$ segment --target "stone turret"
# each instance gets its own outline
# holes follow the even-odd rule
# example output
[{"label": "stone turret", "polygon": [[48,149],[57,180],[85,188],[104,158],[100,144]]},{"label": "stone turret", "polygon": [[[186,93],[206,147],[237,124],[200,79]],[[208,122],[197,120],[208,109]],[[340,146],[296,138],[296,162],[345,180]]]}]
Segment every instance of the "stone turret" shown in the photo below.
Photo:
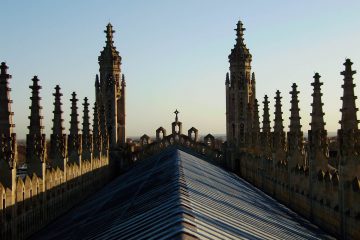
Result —
[{"label": "stone turret", "polygon": [[78,128],[79,121],[78,123],[77,103],[78,99],[76,97],[76,93],[74,92],[72,93],[71,104],[71,112],[70,119],[71,117],[70,124],[70,132],[68,136],[68,160],[71,164],[72,163],[80,164],[81,146],[81,137],[79,134],[79,126]]},{"label": "stone turret", "polygon": [[63,124],[62,114],[63,112],[61,107],[62,103],[61,102],[61,98],[62,94],[60,92],[60,88],[58,84],[55,88],[55,93],[52,95],[55,97],[54,104],[54,110],[53,112],[54,116],[52,121],[53,121],[52,133],[50,137],[50,155],[49,155],[53,167],[58,167],[62,170],[64,170],[64,160],[66,157],[66,136],[63,132],[64,129]]},{"label": "stone turret", "polygon": [[100,68],[100,80],[99,85],[101,94],[97,94],[97,98],[96,100],[99,106],[103,104],[107,120],[107,130],[111,147],[116,147],[118,143],[125,143],[125,121],[124,123],[125,113],[121,110],[125,110],[123,103],[125,104],[125,99],[121,99],[123,89],[125,92],[125,85],[122,90],[121,84],[121,62],[122,58],[114,45],[113,36],[114,31],[112,26],[109,22],[104,32],[106,33],[106,44],[98,59]]},{"label": "stone turret", "polygon": [[83,107],[84,105],[83,114],[82,133],[82,159],[85,160],[89,160],[91,159],[92,147],[92,136],[90,132],[90,128],[89,111],[89,106],[88,99],[86,96],[84,99]]},{"label": "stone turret", "polygon": [[292,86],[292,91],[290,92],[291,96],[291,107],[290,111],[291,113],[290,118],[290,123],[288,135],[288,165],[290,170],[296,167],[300,167],[300,166],[304,165],[303,152],[303,134],[301,130],[300,118],[300,110],[298,104],[299,103],[298,96],[299,91],[297,91],[297,85],[294,83]]},{"label": "stone turret", "polygon": [[273,141],[272,139],[273,146],[272,144],[273,154],[273,160],[274,158],[276,162],[285,162],[285,144],[286,146],[285,137],[284,127],[283,123],[281,98],[283,98],[279,95],[281,94],[279,90],[276,91],[275,102],[275,109],[274,116],[275,114],[274,122]]},{"label": "stone turret", "polygon": [[270,123],[269,106],[269,102],[267,94],[266,96],[265,94],[263,103],[264,105],[263,111],[262,132],[262,142],[263,154],[268,157],[269,157],[271,148],[271,130]]},{"label": "stone turret", "polygon": [[42,87],[38,84],[39,80],[35,75],[32,80],[34,84],[29,87],[32,91],[31,102],[31,106],[29,107],[31,111],[29,118],[31,124],[28,126],[29,132],[26,138],[26,161],[28,169],[28,174],[35,174],[39,177],[43,177],[43,173],[45,170],[46,141],[43,131],[41,111],[42,107],[40,106],[40,102],[41,98],[39,95],[39,91]]},{"label": "stone turret", "polygon": [[0,66],[0,182],[3,186],[7,188],[11,188],[13,182],[15,184],[16,168],[16,134],[12,131],[15,126],[13,123],[13,113],[11,110],[11,106],[12,100],[10,100],[10,93],[9,80],[11,79],[11,75],[7,73],[8,67],[3,61]]},{"label": "stone turret", "polygon": [[227,141],[229,146],[233,145],[244,149],[251,141],[251,119],[247,119],[252,117],[253,113],[253,108],[249,110],[248,108],[254,106],[255,97],[252,96],[251,77],[251,66],[252,56],[249,51],[244,42],[244,32],[245,28],[240,20],[237,24],[236,33],[236,43],[229,56],[230,70],[230,79],[229,84],[227,84],[228,99],[227,112]]},{"label": "stone turret", "polygon": [[100,157],[101,149],[101,138],[100,129],[98,109],[97,103],[95,101],[93,111],[93,150],[93,156],[94,158],[98,158]]},{"label": "stone turret", "polygon": [[339,196],[341,220],[341,227],[343,235],[346,230],[346,219],[349,215],[355,218],[356,208],[358,208],[358,203],[353,193],[358,190],[354,188],[353,182],[357,182],[360,177],[360,148],[360,139],[358,125],[356,101],[357,98],[354,93],[355,84],[353,82],[353,75],[357,72],[352,69],[352,62],[347,58],[344,64],[345,70],[340,73],[344,76],[344,84],[342,85],[343,91],[341,111],[342,115],[340,123],[341,127],[338,131],[338,137],[340,153],[339,176]]}]

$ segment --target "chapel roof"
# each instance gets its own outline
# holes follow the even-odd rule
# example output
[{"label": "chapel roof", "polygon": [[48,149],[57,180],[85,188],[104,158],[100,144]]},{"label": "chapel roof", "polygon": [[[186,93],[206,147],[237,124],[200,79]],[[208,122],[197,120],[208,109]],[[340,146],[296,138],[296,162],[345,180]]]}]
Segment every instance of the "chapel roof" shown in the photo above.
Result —
[{"label": "chapel roof", "polygon": [[138,161],[129,171],[117,178],[101,190],[33,236],[32,239],[125,239],[129,240],[152,239],[317,239],[333,239],[314,225],[239,177],[205,160],[201,156],[180,147],[170,147],[160,153],[147,159]]}]

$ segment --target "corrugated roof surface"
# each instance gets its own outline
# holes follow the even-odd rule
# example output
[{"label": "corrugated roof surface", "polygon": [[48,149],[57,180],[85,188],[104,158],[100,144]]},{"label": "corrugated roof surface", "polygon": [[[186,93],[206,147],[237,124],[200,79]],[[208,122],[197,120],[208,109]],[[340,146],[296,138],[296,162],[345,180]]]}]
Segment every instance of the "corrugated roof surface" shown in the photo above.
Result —
[{"label": "corrugated roof surface", "polygon": [[64,216],[60,218],[35,235],[32,239],[170,239],[191,238],[210,239],[333,239],[318,228],[240,178],[200,158],[178,149],[170,149],[158,155],[140,162],[125,174],[119,177],[93,196]]}]

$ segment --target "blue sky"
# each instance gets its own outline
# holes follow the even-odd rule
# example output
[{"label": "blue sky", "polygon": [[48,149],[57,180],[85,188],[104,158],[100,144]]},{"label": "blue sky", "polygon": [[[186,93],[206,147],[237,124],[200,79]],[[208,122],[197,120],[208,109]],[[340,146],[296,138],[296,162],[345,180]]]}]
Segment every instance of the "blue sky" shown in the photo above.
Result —
[{"label": "blue sky", "polygon": [[[285,125],[288,126],[291,84],[295,82],[299,85],[302,122],[304,132],[309,128],[313,74],[318,71],[322,77],[325,117],[328,131],[336,131],[339,125],[342,89],[342,64],[347,56],[354,62],[353,69],[360,70],[360,1],[206,1],[91,1],[14,1],[2,0],[1,13],[0,61],[6,61],[9,66],[9,73],[13,75],[11,82],[14,117],[17,135],[22,139],[27,132],[31,78],[36,74],[40,79],[45,131],[50,134],[53,105],[53,94],[56,83],[61,86],[63,95],[64,124],[67,132],[69,127],[70,99],[72,91],[76,91],[81,101],[86,96],[94,102],[94,78],[99,69],[97,59],[105,41],[104,29],[109,20],[115,28],[115,44],[123,59],[122,69],[127,79],[127,136],[144,134],[154,135],[156,127],[162,126],[169,130],[174,117],[173,111],[177,108],[185,129],[195,126],[201,134],[214,133],[225,133],[225,75],[229,67],[227,57],[235,42],[235,27],[238,20],[242,20],[246,28],[245,40],[253,56],[252,66],[257,78],[257,97],[262,103],[264,94],[268,94],[271,102],[271,120],[273,116],[274,95],[278,88],[282,93]],[[356,95],[360,95],[360,90],[356,87]],[[360,78],[355,74],[355,84]]]}]

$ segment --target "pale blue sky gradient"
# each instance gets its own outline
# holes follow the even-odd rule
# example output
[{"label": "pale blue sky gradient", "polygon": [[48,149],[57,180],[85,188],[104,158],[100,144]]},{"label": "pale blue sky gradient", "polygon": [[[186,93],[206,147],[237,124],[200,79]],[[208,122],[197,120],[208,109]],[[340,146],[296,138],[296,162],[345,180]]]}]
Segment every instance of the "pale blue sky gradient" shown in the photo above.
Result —
[{"label": "pale blue sky gradient", "polygon": [[[291,84],[295,82],[299,85],[302,122],[304,132],[309,128],[313,73],[318,71],[322,77],[325,116],[328,131],[336,131],[339,125],[342,89],[342,77],[340,73],[344,68],[343,63],[346,57],[354,61],[354,70],[360,70],[360,1],[199,1],[43,1],[4,1],[0,3],[1,11],[0,61],[6,61],[9,66],[9,73],[13,75],[11,82],[15,129],[20,138],[24,138],[27,130],[30,100],[30,79],[36,74],[40,79],[45,131],[49,135],[52,126],[53,94],[56,83],[61,86],[63,95],[64,124],[67,132],[69,127],[70,99],[72,91],[77,91],[81,104],[85,96],[94,102],[94,80],[99,68],[97,58],[105,43],[104,27],[110,20],[115,30],[115,44],[123,59],[122,69],[127,81],[127,136],[144,134],[154,135],[157,127],[162,126],[170,131],[170,124],[174,118],[173,110],[179,109],[184,131],[194,125],[203,134],[212,133],[216,134],[225,133],[225,75],[228,70],[228,55],[235,42],[235,25],[240,18],[246,27],[245,40],[253,56],[252,67],[256,74],[257,86],[257,97],[262,103],[264,94],[268,94],[271,102],[271,120],[273,120],[273,98],[277,89],[282,91],[285,126],[288,126]],[[360,95],[358,86],[355,94]],[[360,78],[357,73],[355,83]]]}]

